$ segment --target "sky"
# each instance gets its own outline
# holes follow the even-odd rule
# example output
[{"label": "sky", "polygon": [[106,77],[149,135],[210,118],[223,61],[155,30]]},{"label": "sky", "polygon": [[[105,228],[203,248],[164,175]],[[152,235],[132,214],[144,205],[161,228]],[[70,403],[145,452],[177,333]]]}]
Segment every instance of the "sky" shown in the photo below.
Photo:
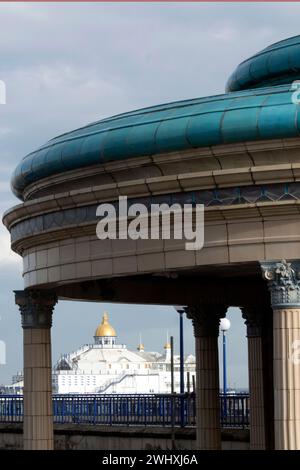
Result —
[{"label": "sky", "polygon": [[[10,175],[23,156],[56,135],[110,115],[165,102],[223,93],[226,81],[238,63],[272,43],[299,34],[300,4],[282,2],[282,4],[158,3],[70,4],[0,3],[0,79],[6,83],[7,103],[0,106],[0,213],[19,202],[10,192]],[[178,353],[178,316],[173,307],[95,304],[72,302],[59,302],[54,314],[52,331],[54,364],[61,353],[70,352],[83,344],[92,342],[92,337],[104,310],[108,311],[121,343],[135,349],[141,332],[146,349],[162,351],[168,333],[174,335],[175,347]],[[22,369],[22,332],[19,313],[14,303],[13,290],[22,288],[22,260],[10,250],[9,235],[0,223],[0,346],[6,345],[6,364],[0,364],[0,384],[10,383],[12,375]],[[231,309],[228,313],[232,326],[228,334],[228,382],[231,387],[247,387],[247,349],[244,324],[238,309]],[[194,344],[191,323],[185,319],[185,353],[194,353]]]}]

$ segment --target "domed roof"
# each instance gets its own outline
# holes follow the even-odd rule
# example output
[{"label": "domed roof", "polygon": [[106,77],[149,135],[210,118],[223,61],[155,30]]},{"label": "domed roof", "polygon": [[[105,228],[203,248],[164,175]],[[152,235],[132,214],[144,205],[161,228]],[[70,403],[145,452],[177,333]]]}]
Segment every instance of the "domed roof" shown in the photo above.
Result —
[{"label": "domed roof", "polygon": [[24,189],[32,183],[52,175],[117,160],[216,145],[248,141],[294,137],[299,137],[300,129],[300,122],[298,114],[298,106],[292,102],[290,84],[296,78],[300,77],[300,37],[296,36],[271,46],[242,63],[236,70],[228,81],[227,88],[231,93],[170,103],[130,112],[99,121],[52,139],[43,146],[26,156],[17,167],[12,177],[12,188],[15,194],[22,199]]},{"label": "domed roof", "polygon": [[226,87],[226,91],[236,91],[265,86],[284,84],[290,84],[293,80],[300,79],[300,36],[296,36],[278,42],[264,49],[260,52],[242,62],[236,69],[228,80]]},{"label": "domed roof", "polygon": [[171,345],[168,341],[164,346],[164,349],[171,349]]},{"label": "domed roof", "polygon": [[117,336],[114,328],[110,325],[108,320],[108,316],[107,312],[104,312],[102,320],[102,322],[98,327],[96,330],[95,335],[95,337],[115,337]]}]

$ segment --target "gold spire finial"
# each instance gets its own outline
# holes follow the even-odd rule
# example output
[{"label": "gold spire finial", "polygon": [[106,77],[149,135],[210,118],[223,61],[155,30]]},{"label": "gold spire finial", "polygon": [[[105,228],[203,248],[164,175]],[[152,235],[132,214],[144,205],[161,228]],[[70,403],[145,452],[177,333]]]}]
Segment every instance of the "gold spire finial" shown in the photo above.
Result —
[{"label": "gold spire finial", "polygon": [[102,337],[106,336],[109,337],[113,337],[117,336],[114,328],[110,325],[108,319],[109,321],[108,313],[106,312],[104,312],[101,325],[99,325],[95,333],[95,336],[98,337]]},{"label": "gold spire finial", "polygon": [[140,332],[139,337],[139,344],[137,348],[138,351],[144,351],[145,347],[144,349],[144,344],[142,342],[142,337]]},{"label": "gold spire finial", "polygon": [[167,341],[165,345],[164,344],[164,349],[171,349],[171,345],[169,341],[169,333],[167,330]]}]

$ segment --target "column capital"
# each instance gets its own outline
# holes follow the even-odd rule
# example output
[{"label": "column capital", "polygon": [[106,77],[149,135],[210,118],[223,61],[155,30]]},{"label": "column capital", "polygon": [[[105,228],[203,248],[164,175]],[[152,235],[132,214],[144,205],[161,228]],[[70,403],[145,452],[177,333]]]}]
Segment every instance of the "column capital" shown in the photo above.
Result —
[{"label": "column capital", "polygon": [[15,303],[19,306],[22,322],[22,326],[24,329],[29,328],[51,328],[52,324],[52,315],[54,307],[57,302],[57,297],[54,291],[50,290],[24,290],[22,291],[14,291],[15,295]]},{"label": "column capital", "polygon": [[300,308],[300,261],[287,262],[285,259],[279,262],[265,262],[261,263],[264,279],[268,282],[268,287],[271,294],[271,304],[273,309],[294,308],[292,307]]},{"label": "column capital", "polygon": [[219,325],[220,319],[226,317],[226,312],[228,307],[224,305],[199,305],[197,306],[191,306],[185,307],[185,310],[187,318],[192,320],[193,325],[194,329],[194,336],[196,337],[211,336],[218,337],[219,333]]},{"label": "column capital", "polygon": [[247,328],[247,337],[259,337],[262,335],[263,319],[263,309],[258,306],[245,306],[241,308],[242,313],[242,317],[245,319],[245,323]]}]

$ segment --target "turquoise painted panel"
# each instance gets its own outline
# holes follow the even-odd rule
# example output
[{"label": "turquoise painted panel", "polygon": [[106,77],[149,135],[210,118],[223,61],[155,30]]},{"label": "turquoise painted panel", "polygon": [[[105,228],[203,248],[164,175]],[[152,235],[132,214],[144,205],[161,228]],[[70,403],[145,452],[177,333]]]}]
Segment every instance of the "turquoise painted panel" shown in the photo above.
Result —
[{"label": "turquoise painted panel", "polygon": [[217,112],[215,113],[211,113],[203,114],[196,116],[192,116],[187,126],[186,135],[187,139],[193,147],[206,146],[212,145],[214,141],[216,145],[222,143],[221,126],[221,120],[224,112]]},{"label": "turquoise painted panel", "polygon": [[191,114],[193,115],[200,114],[209,114],[219,112],[223,112],[233,101],[233,97],[231,94],[230,96],[226,96],[226,99],[219,99],[218,95],[215,99],[200,104],[198,107],[194,107]]},{"label": "turquoise painted panel", "polygon": [[63,166],[61,157],[62,151],[62,149],[65,144],[66,143],[57,143],[48,148],[44,149],[45,154],[45,169],[46,167],[49,174],[53,174],[58,173],[64,171],[64,167]]},{"label": "turquoise painted panel", "polygon": [[269,73],[274,75],[282,73],[284,73],[285,70],[289,70],[290,65],[289,62],[289,56],[286,52],[285,48],[274,51],[272,52],[271,52],[268,59],[268,69]]},{"label": "turquoise painted panel", "polygon": [[248,68],[248,73],[252,76],[254,80],[258,82],[265,77],[268,73],[268,65],[265,59],[264,55],[256,57],[254,61],[249,64],[248,63],[249,70]]},{"label": "turquoise painted panel", "polygon": [[247,81],[249,74],[250,63],[247,61],[240,64],[239,68],[235,71],[233,76],[233,80],[235,80],[237,84],[235,88],[231,91],[236,91],[244,88],[247,82]]},{"label": "turquoise painted panel", "polygon": [[38,179],[46,177],[48,173],[48,169],[45,163],[46,163],[46,159],[47,151],[41,150],[37,152],[36,152],[33,159],[32,160],[32,164],[31,169],[32,171],[36,176]]},{"label": "turquoise painted panel", "polygon": [[172,119],[161,122],[157,130],[156,137],[156,144],[159,151],[163,152],[175,150],[182,150],[187,148],[191,146],[189,142],[186,137],[186,130],[190,117],[183,117],[185,118]]},{"label": "turquoise painted panel", "polygon": [[296,106],[292,104],[289,104],[281,106],[270,106],[261,108],[260,113],[258,120],[259,133],[262,139],[273,139],[280,138],[297,137],[298,133],[296,123]]},{"label": "turquoise painted panel", "polygon": [[266,100],[266,95],[265,93],[263,94],[254,95],[248,96],[242,96],[229,101],[225,108],[226,110],[237,109],[241,109],[254,108],[262,106]]},{"label": "turquoise painted panel", "polygon": [[85,161],[89,161],[91,165],[97,164],[102,162],[101,149],[102,143],[106,137],[107,132],[103,132],[98,134],[93,134],[89,136],[83,138],[82,144],[80,150],[80,155]]},{"label": "turquoise painted panel", "polygon": [[300,134],[300,106],[297,106],[295,120],[295,125],[297,129],[299,136]]},{"label": "turquoise painted panel", "polygon": [[32,158],[30,157],[26,157],[28,158],[23,159],[21,166],[21,171],[22,179],[28,183],[34,181],[34,174],[33,174],[31,169],[32,163]]},{"label": "turquoise painted panel", "polygon": [[300,57],[299,50],[297,46],[293,46],[289,48],[289,62],[292,70],[297,71],[299,71],[300,69]]},{"label": "turquoise painted panel", "polygon": [[101,157],[103,161],[117,160],[122,158],[126,156],[126,141],[128,133],[128,129],[126,126],[125,128],[113,129],[106,132],[106,138],[102,141],[101,150]]},{"label": "turquoise painted panel", "polygon": [[229,78],[226,87],[226,91],[236,91],[244,89],[249,89],[261,86],[284,84],[290,83],[296,79],[300,79],[300,69],[299,65],[300,55],[300,36],[296,36],[279,42],[270,46],[259,53],[253,56],[240,64]]},{"label": "turquoise painted panel", "polygon": [[157,152],[155,141],[155,135],[160,122],[150,122],[150,123],[137,126],[133,127],[128,130],[126,145],[126,153],[135,157],[141,155],[145,156],[150,155]]},{"label": "turquoise painted panel", "polygon": [[61,159],[63,167],[67,170],[72,170],[84,165],[85,159],[85,154],[80,153],[82,144],[84,139],[78,138],[65,144],[62,148]]},{"label": "turquoise painted panel", "polygon": [[275,105],[279,106],[286,105],[292,105],[292,95],[293,91],[288,90],[285,92],[275,93],[271,95],[269,95],[265,101],[264,106],[271,106]]},{"label": "turquoise painted panel", "polygon": [[243,140],[247,141],[256,140],[258,137],[258,133],[257,122],[258,118],[259,108],[254,108],[250,109],[239,109],[227,111],[224,114],[221,128],[222,132],[223,142],[228,143],[236,142],[240,140],[240,135],[243,135]]}]

